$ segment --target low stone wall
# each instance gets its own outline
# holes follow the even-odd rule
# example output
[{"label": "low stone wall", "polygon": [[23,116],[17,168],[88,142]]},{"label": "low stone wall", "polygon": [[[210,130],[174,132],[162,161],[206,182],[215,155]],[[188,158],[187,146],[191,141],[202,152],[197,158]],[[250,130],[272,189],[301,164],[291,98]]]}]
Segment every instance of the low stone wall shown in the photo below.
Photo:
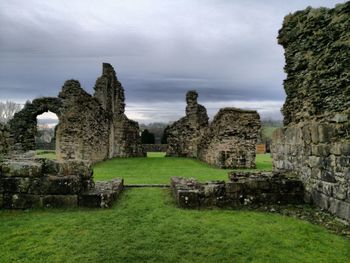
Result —
[{"label": "low stone wall", "polygon": [[179,207],[186,208],[222,207],[242,207],[246,206],[255,207],[266,205],[278,204],[282,205],[289,204],[299,204],[303,203],[304,188],[301,181],[291,176],[286,176],[276,173],[233,172],[229,174],[229,182],[219,181],[213,181],[205,183],[200,183],[194,179],[190,179],[179,177],[171,177],[171,187],[175,200]]},{"label": "low stone wall", "polygon": [[144,144],[142,145],[146,153],[147,152],[166,152],[167,150],[167,144]]},{"label": "low stone wall", "polygon": [[[112,182],[110,187],[105,187],[103,191],[95,188],[93,177],[93,172],[91,166],[84,162],[70,161],[60,163],[56,161],[45,159],[26,158],[22,156],[9,160],[5,160],[0,163],[0,208],[13,209],[22,209],[46,207],[75,207],[79,206],[98,207],[108,207],[121,191],[123,184],[122,180]],[[95,202],[88,202],[94,198]]]}]

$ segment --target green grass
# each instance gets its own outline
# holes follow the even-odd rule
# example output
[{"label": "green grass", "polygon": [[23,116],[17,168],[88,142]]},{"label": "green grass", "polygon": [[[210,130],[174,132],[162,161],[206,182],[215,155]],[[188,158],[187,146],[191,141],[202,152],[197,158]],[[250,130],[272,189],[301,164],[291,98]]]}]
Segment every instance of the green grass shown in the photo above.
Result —
[{"label": "green grass", "polygon": [[54,150],[36,150],[36,155],[41,158],[45,158],[53,160],[56,159],[56,155]]},{"label": "green grass", "polygon": [[243,211],[223,210],[183,210],[176,207],[172,200],[168,189],[145,189],[125,190],[119,201],[110,209],[73,209],[67,210],[55,209],[24,211],[0,211],[0,262],[7,262],[333,262],[350,262],[350,240],[329,233],[323,228],[303,221],[274,214]]},{"label": "green grass", "polygon": [[[325,229],[307,222],[275,214],[246,211],[224,210],[185,210],[175,207],[169,189],[138,188],[124,191],[115,205],[110,209],[51,209],[18,211],[0,210],[0,262],[152,262],[350,262],[350,240],[330,233]],[[117,177],[124,177],[127,183],[169,183],[169,177],[174,175],[200,178],[199,180],[226,179],[227,170],[216,169],[196,160],[181,158],[162,158],[162,154],[150,153],[148,158],[123,158],[106,161],[95,166],[95,179],[105,180]],[[259,155],[257,161],[258,167],[269,169],[272,163],[268,155]]]},{"label": "green grass", "polygon": [[[169,157],[163,158],[164,153],[148,153],[148,158],[118,158],[99,163],[94,166],[94,176],[95,180],[109,180],[118,177],[124,178],[126,184],[140,184],[155,183],[153,184],[169,183],[170,177],[174,176],[193,177],[200,181],[217,180],[227,180],[227,174],[230,170],[219,169],[197,160],[193,159]],[[269,154],[259,154],[256,161],[258,170],[271,170],[272,166],[271,162],[271,158]]]}]

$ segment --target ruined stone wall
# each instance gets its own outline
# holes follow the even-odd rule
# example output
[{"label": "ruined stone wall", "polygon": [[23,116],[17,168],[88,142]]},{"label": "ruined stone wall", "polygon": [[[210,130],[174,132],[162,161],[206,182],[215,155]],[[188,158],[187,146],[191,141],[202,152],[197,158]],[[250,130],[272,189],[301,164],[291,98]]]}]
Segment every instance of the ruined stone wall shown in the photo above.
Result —
[{"label": "ruined stone wall", "polygon": [[198,154],[198,145],[204,133],[208,126],[208,118],[206,110],[203,106],[197,103],[197,99],[198,95],[196,91],[189,91],[186,96],[187,107],[186,108],[186,116],[175,122],[171,125],[166,128],[167,140],[168,146],[166,155],[168,156],[197,158]]},{"label": "ruined stone wall", "polygon": [[51,111],[56,114],[59,119],[61,115],[62,102],[59,98],[45,97],[43,98],[37,98],[31,102],[27,102],[22,110],[16,113],[13,118],[9,121],[9,125],[10,129],[13,139],[16,144],[16,150],[26,151],[35,149],[35,136],[37,132],[37,116],[45,112]]},{"label": "ruined stone wall", "polygon": [[79,200],[79,195],[93,187],[92,170],[90,166],[80,162],[70,162],[60,163],[46,159],[24,159],[21,158],[17,159],[5,160],[0,163],[0,208],[6,208],[23,209],[39,207],[74,207],[78,206]]},{"label": "ruined stone wall", "polygon": [[94,183],[93,178],[93,171],[90,162],[78,161],[69,161],[59,162],[47,159],[35,158],[35,152],[28,152],[21,155],[16,155],[11,159],[0,160],[0,208],[13,209],[43,208],[50,207],[75,207],[79,206],[99,208],[107,208],[112,206],[113,201],[115,201],[123,189],[123,179],[114,179],[111,181]]},{"label": "ruined stone wall", "polygon": [[26,151],[35,149],[35,137],[37,130],[37,116],[45,112],[50,111],[54,113],[58,116],[59,121],[56,131],[56,151],[58,160],[86,160],[94,163],[108,158],[119,157],[145,156],[140,140],[139,128],[137,123],[128,119],[124,113],[125,105],[124,89],[118,80],[115,72],[112,66],[107,63],[103,63],[102,76],[97,79],[95,86],[95,92],[93,97],[82,89],[79,82],[74,80],[66,81],[58,98],[40,98],[26,104],[20,112],[16,113],[13,119],[9,123],[11,135],[15,144],[13,148],[17,151]]},{"label": "ruined stone wall", "polygon": [[337,215],[350,221],[350,30],[350,1],[330,9],[323,8],[315,9],[309,8],[287,16],[279,33],[279,43],[285,48],[286,67],[287,78],[284,83],[287,98],[282,110],[284,117],[285,126],[274,133],[272,149],[274,170],[279,171],[291,171],[297,174],[303,181],[306,191],[306,200]]},{"label": "ruined stone wall", "polygon": [[235,108],[223,108],[217,113],[204,136],[203,136],[199,145],[199,158],[208,163],[223,168],[255,168],[256,146],[261,126],[259,114],[255,111],[243,110]]},{"label": "ruined stone wall", "polygon": [[102,107],[98,100],[87,93],[80,87],[80,82],[73,80],[65,81],[65,83],[58,97],[63,101],[60,120],[56,130],[56,153],[59,160],[84,160],[91,161],[92,163],[109,158],[108,157],[109,149],[109,129],[110,117]]},{"label": "ruined stone wall", "polygon": [[183,208],[227,207],[237,208],[246,206],[255,208],[264,205],[274,205],[303,204],[303,199],[304,191],[302,182],[296,178],[290,177],[277,173],[259,172],[255,173],[251,172],[234,172],[229,174],[229,181],[213,181],[205,183],[200,183],[194,179],[190,179],[178,177],[171,177],[171,189],[177,205]]},{"label": "ruined stone wall", "polygon": [[4,156],[8,154],[10,152],[12,145],[12,139],[11,139],[9,130],[7,126],[8,125],[2,124],[0,122],[0,159]]}]

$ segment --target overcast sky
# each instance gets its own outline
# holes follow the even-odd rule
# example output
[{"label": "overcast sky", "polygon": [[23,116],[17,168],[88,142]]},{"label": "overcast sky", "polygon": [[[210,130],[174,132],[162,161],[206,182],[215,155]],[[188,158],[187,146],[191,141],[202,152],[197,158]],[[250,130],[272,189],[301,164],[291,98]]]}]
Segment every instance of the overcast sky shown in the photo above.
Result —
[{"label": "overcast sky", "polygon": [[316,7],[323,6],[332,7],[337,3],[347,2],[339,0],[264,0],[229,1],[225,0],[101,0],[38,1],[34,0],[0,0],[0,100],[10,100],[21,102],[40,96],[57,96],[65,80],[73,78],[78,80],[87,91],[92,93],[96,78],[101,75],[102,62],[108,62],[113,65],[125,89],[128,116],[140,122],[173,121],[184,115],[186,90],[195,89],[199,92],[199,102],[207,107],[210,117],[220,108],[234,106],[258,110],[264,118],[282,118],[279,111],[285,97],[282,84],[285,75],[283,71],[284,62],[283,49],[277,43],[276,38],[284,16],[291,12],[311,6]]}]

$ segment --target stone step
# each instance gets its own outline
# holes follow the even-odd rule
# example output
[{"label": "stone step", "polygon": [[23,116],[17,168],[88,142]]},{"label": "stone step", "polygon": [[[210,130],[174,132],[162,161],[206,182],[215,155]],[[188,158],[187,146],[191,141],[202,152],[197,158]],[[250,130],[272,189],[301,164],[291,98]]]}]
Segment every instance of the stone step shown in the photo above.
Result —
[{"label": "stone step", "polygon": [[129,188],[144,188],[148,187],[161,188],[168,188],[171,186],[167,184],[127,184],[129,185],[125,185],[124,187]]},{"label": "stone step", "polygon": [[94,208],[107,208],[111,207],[113,203],[118,197],[122,191],[124,186],[123,183],[123,179],[114,179],[110,181],[102,181],[96,182],[94,187],[88,191],[83,193],[79,197],[79,206]]}]

